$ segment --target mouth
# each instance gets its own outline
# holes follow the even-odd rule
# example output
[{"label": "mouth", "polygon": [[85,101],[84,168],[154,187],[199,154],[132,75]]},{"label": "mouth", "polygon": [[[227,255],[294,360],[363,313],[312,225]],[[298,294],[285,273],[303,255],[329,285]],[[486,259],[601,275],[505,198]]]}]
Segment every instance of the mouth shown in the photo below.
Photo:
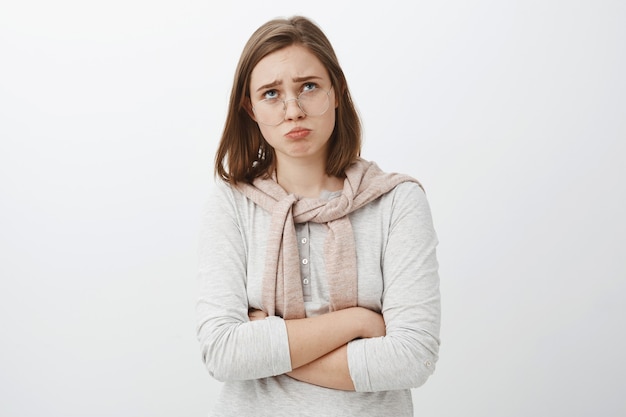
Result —
[{"label": "mouth", "polygon": [[293,139],[301,139],[306,137],[310,134],[311,130],[309,129],[299,127],[295,127],[286,134],[284,135],[288,138]]}]

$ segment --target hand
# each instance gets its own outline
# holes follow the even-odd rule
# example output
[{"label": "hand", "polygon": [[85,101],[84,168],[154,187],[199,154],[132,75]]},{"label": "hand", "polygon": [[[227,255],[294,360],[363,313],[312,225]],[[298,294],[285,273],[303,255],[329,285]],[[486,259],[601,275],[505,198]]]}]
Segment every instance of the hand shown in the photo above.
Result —
[{"label": "hand", "polygon": [[268,315],[268,314],[262,310],[253,309],[249,309],[248,315],[250,320],[251,321],[262,320],[269,316]]},{"label": "hand", "polygon": [[364,308],[358,307],[361,311],[362,316],[361,323],[361,337],[366,338],[381,337],[386,335],[386,326],[382,315],[371,310]]}]

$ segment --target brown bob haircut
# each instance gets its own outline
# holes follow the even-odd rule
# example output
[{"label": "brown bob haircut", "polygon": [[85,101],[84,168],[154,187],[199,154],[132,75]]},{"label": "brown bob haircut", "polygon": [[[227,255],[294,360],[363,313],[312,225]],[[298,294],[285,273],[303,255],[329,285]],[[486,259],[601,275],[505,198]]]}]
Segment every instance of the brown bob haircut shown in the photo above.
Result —
[{"label": "brown bob haircut", "polygon": [[326,166],[326,173],[331,176],[344,177],[346,168],[358,158],[361,148],[361,125],[359,117],[350,95],[345,77],[331,44],[325,35],[317,25],[305,17],[297,16],[287,19],[274,19],[264,24],[256,30],[245,45],[236,70],[224,129],[215,158],[215,174],[230,183],[251,182],[257,177],[271,174],[275,167],[275,152],[262,136],[258,126],[246,109],[249,98],[249,86],[251,73],[260,60],[271,53],[295,44],[304,46],[317,57],[326,68],[337,96],[336,119],[334,128],[330,138]]}]

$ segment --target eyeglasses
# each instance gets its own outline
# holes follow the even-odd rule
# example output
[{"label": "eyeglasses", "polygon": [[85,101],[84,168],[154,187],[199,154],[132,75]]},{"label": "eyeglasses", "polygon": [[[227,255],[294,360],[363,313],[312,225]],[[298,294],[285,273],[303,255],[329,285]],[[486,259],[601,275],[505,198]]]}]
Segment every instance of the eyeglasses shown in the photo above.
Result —
[{"label": "eyeglasses", "polygon": [[328,92],[320,88],[314,88],[310,90],[305,90],[299,94],[297,98],[285,100],[277,98],[267,98],[257,103],[252,109],[258,122],[265,125],[272,126],[276,126],[283,122],[285,117],[288,102],[295,101],[302,112],[308,116],[321,116],[328,110],[330,102],[329,94],[332,90],[332,86]]}]

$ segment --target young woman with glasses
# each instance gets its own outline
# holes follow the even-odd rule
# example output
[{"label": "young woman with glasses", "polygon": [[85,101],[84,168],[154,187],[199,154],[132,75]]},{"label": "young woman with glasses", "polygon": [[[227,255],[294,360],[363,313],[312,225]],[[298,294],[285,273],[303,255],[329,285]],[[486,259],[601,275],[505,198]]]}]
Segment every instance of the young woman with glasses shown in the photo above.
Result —
[{"label": "young woman with glasses", "polygon": [[268,21],[248,40],[237,67],[224,131],[216,154],[215,171],[218,178],[207,203],[200,243],[198,333],[203,359],[211,375],[224,383],[213,416],[413,416],[410,388],[421,386],[434,370],[439,348],[440,303],[436,240],[429,207],[419,182],[408,176],[382,172],[377,165],[360,157],[361,125],[334,50],[323,32],[310,19],[298,17]]}]

